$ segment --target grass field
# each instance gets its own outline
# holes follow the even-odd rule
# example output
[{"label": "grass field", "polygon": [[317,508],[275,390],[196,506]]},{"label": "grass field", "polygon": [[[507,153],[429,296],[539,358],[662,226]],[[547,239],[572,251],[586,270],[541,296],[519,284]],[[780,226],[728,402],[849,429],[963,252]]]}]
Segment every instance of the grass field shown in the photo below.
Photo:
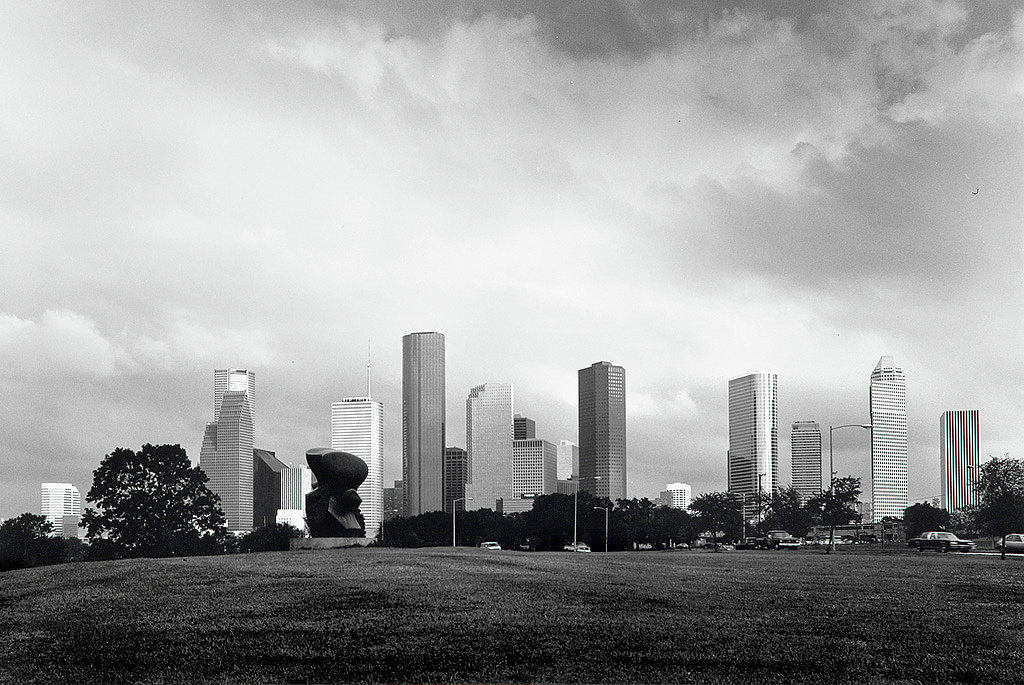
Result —
[{"label": "grass field", "polygon": [[1024,560],[969,555],[790,552],[650,552],[611,554],[526,553],[437,548],[420,550],[360,549],[78,564],[0,573],[0,682],[40,682],[729,682],[1020,682],[1019,655],[1024,638]]}]

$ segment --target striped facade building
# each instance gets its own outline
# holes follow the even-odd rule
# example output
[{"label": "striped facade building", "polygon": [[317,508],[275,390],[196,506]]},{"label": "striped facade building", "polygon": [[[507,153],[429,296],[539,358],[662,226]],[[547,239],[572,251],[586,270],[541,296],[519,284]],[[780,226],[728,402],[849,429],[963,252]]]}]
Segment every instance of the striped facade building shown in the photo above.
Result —
[{"label": "striped facade building", "polygon": [[978,503],[977,482],[980,455],[979,410],[957,410],[944,412],[940,419],[940,470],[942,484],[940,506],[950,512],[954,512]]}]

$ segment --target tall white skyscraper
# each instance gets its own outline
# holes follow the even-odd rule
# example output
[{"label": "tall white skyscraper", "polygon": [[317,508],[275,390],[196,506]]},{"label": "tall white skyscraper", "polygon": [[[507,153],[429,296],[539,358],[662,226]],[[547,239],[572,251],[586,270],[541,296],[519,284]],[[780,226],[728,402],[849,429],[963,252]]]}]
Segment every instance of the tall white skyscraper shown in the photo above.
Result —
[{"label": "tall white skyscraper", "polygon": [[578,477],[579,467],[579,448],[574,442],[567,440],[560,440],[557,446],[557,478],[561,480],[565,480]]},{"label": "tall white skyscraper", "polygon": [[534,439],[517,439],[513,441],[513,497],[521,497],[525,495],[537,496],[556,493],[557,484],[557,449],[555,445],[545,440],[533,438]]},{"label": "tall white skyscraper", "polygon": [[940,472],[942,488],[940,505],[948,511],[953,512],[978,503],[977,480],[979,476],[980,437],[979,410],[944,411],[940,420]]},{"label": "tall white skyscraper", "polygon": [[872,492],[872,516],[875,523],[888,516],[901,519],[908,504],[908,445],[905,376],[902,369],[895,366],[893,356],[882,356],[871,374],[869,400],[872,431],[871,464]]},{"label": "tall white skyscraper", "polygon": [[64,517],[78,517],[81,513],[81,496],[79,490],[70,483],[41,483],[41,508],[40,512],[53,526],[53,536],[77,536],[77,530],[64,530]]},{"label": "tall white skyscraper", "polygon": [[513,477],[513,386],[501,383],[486,383],[472,389],[467,400],[467,438],[469,470],[469,481],[466,487],[467,498],[474,498],[466,503],[466,510],[489,509],[497,510],[496,501],[514,498]]},{"label": "tall white skyscraper", "polygon": [[347,398],[332,404],[331,419],[331,447],[357,456],[365,462],[368,468],[367,478],[357,490],[362,500],[359,511],[363,514],[367,538],[377,537],[383,517],[383,465],[384,449],[383,404],[367,397]]},{"label": "tall white skyscraper", "polygon": [[226,515],[229,531],[247,531],[253,528],[253,449],[255,429],[255,372],[242,369],[217,369],[215,373],[214,421],[207,424],[200,455],[200,466],[209,478],[208,488],[220,497],[222,511]]},{"label": "tall white skyscraper", "polygon": [[822,439],[819,424],[813,421],[798,421],[792,424],[791,441],[792,479],[794,488],[798,491],[800,501],[803,505],[813,496],[819,494],[822,490]]},{"label": "tall white skyscraper", "polygon": [[446,412],[445,389],[445,336],[437,332],[418,332],[403,336],[403,475],[405,516],[415,516],[423,513],[442,510],[444,506],[444,455],[446,446],[445,417]]},{"label": "tall white skyscraper", "polygon": [[305,496],[313,490],[312,479],[312,472],[307,465],[286,468],[281,471],[281,508],[305,511]]},{"label": "tall white skyscraper", "polygon": [[746,510],[748,517],[754,510],[751,497],[761,493],[768,495],[778,490],[778,422],[777,375],[772,373],[755,373],[729,381],[729,449],[727,457],[728,479],[728,489],[730,493],[748,496]]}]

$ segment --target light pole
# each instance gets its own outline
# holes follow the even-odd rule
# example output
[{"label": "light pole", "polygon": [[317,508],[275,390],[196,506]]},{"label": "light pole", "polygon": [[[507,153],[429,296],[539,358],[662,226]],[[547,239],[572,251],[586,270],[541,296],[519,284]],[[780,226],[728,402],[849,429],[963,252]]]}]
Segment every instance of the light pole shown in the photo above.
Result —
[{"label": "light pole", "polygon": [[[829,491],[830,495],[834,495],[834,477],[835,473],[833,467],[833,431],[839,429],[853,427],[857,427],[873,431],[873,424],[846,424],[829,427],[829,458],[830,484]],[[830,525],[830,551],[835,553],[834,527]],[[883,540],[884,538],[884,525],[883,527]]]},{"label": "light pole", "polygon": [[[575,551],[578,541],[577,535],[578,525],[578,498],[580,481],[577,479],[574,497],[574,531],[573,546]],[[594,481],[601,480],[602,476],[593,476]]]},{"label": "light pole", "polygon": [[608,551],[609,523],[609,507],[596,507],[595,505],[594,510],[603,510],[605,513],[606,522],[605,531],[605,553],[609,552]]},{"label": "light pole", "polygon": [[471,501],[473,497],[463,497],[452,500],[452,528],[453,550],[456,546],[456,521],[457,503],[461,501]]}]

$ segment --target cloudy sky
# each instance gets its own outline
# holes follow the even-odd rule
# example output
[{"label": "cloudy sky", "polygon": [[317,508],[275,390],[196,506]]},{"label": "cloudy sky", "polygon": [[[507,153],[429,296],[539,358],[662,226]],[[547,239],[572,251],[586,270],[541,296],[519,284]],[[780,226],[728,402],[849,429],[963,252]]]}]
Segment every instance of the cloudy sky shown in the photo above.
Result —
[{"label": "cloudy sky", "polygon": [[[419,2],[415,3],[1,3],[0,20],[0,517],[38,510],[41,481],[72,481],[85,493],[100,459],[118,446],[180,442],[197,462],[204,424],[213,419],[213,369],[233,366],[257,371],[257,443],[296,463],[308,447],[329,444],[329,402],[364,393],[367,344],[373,349],[373,395],[386,405],[386,483],[401,477],[401,335],[433,329],[447,334],[449,444],[464,446],[466,397],[471,386],[492,380],[514,383],[516,410],[536,419],[540,438],[576,439],[576,369],[606,359],[627,369],[628,495],[654,497],[667,482],[688,481],[697,493],[726,488],[727,379],[760,370],[778,373],[782,483],[789,482],[789,426],[798,419],[833,424],[868,421],[868,378],[880,355],[893,355],[907,375],[911,499],[938,496],[939,415],[947,409],[980,409],[982,454],[1024,456],[1024,374],[1020,360],[1024,295],[1024,3],[713,1],[690,3]],[[836,433],[837,471],[868,475],[866,432]]]}]

